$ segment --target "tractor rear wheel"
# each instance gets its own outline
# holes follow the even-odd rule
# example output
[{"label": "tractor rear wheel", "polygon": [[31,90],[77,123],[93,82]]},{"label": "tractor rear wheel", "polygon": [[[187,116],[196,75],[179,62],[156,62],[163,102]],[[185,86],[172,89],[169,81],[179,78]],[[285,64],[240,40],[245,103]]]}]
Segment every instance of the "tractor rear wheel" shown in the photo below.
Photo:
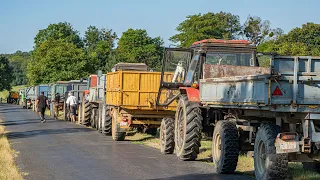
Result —
[{"label": "tractor rear wheel", "polygon": [[112,127],[112,116],[110,114],[110,110],[111,109],[107,108],[105,116],[104,125],[102,132],[103,134],[107,135],[111,135]]},{"label": "tractor rear wheel", "polygon": [[84,125],[88,126],[90,125],[90,121],[92,112],[92,107],[89,101],[88,100],[84,100],[84,123],[83,121]]},{"label": "tractor rear wheel", "polygon": [[201,112],[201,110],[198,103],[188,101],[187,95],[182,95],[179,100],[176,114],[175,129],[175,146],[176,154],[180,160],[196,160],[201,145],[200,143],[201,139],[202,123],[203,118]]},{"label": "tractor rear wheel", "polygon": [[161,123],[160,132],[160,143],[161,153],[166,154],[172,154],[174,151],[174,145],[175,147],[174,138],[174,119],[172,118],[163,118]]}]

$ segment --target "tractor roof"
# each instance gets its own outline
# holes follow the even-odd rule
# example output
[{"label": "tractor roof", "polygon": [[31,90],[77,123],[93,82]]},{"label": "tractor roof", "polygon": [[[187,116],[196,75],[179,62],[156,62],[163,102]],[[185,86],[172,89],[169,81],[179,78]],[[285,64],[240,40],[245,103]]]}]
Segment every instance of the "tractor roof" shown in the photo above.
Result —
[{"label": "tractor roof", "polygon": [[256,47],[246,40],[230,40],[212,39],[207,39],[199,41],[193,43],[191,47],[191,48],[196,49],[210,50],[225,49],[225,50],[229,49],[233,51],[237,49],[240,50],[240,49],[243,50],[245,49],[251,51],[256,49]]}]

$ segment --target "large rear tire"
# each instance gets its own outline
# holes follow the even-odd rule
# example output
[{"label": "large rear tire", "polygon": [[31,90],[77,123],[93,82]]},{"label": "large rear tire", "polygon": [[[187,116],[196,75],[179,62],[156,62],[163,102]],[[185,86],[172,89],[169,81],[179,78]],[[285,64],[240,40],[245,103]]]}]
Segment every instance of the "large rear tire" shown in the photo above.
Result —
[{"label": "large rear tire", "polygon": [[120,128],[118,123],[117,122],[118,117],[118,113],[116,109],[114,109],[112,117],[112,136],[113,140],[118,141],[123,141],[125,139],[126,133],[127,132],[120,132]]},{"label": "large rear tire", "polygon": [[275,141],[277,136],[281,131],[279,126],[272,124],[262,124],[259,129],[256,136],[254,147],[254,160],[255,176],[257,180],[280,180],[285,179],[288,173],[288,154],[276,154]]},{"label": "large rear tire", "polygon": [[90,121],[91,127],[97,130],[98,130],[98,118],[99,114],[98,113],[98,109],[96,108],[92,108],[92,111]]},{"label": "large rear tire", "polygon": [[84,123],[83,121],[84,125],[89,126],[90,124],[91,117],[92,111],[92,107],[89,101],[88,100],[84,100]]},{"label": "large rear tire", "polygon": [[175,147],[174,138],[174,119],[172,118],[163,118],[161,123],[160,132],[160,145],[161,153],[166,154],[172,154],[174,151],[174,145]]},{"label": "large rear tire", "polygon": [[215,164],[216,169],[217,173],[233,173],[235,170],[237,166],[239,153],[239,142],[238,131],[235,122],[234,122],[227,120],[221,120],[216,123],[216,124],[213,135],[212,146],[212,153],[213,161]]},{"label": "large rear tire", "polygon": [[179,101],[179,103],[177,108],[175,126],[175,149],[177,157],[181,160],[195,160],[199,153],[201,137],[202,123],[203,118],[201,114],[201,110],[198,103],[188,101],[187,95],[181,95]]},{"label": "large rear tire", "polygon": [[105,116],[105,120],[103,130],[103,134],[107,135],[111,135],[112,133],[112,116],[110,114],[110,110],[107,108]]}]

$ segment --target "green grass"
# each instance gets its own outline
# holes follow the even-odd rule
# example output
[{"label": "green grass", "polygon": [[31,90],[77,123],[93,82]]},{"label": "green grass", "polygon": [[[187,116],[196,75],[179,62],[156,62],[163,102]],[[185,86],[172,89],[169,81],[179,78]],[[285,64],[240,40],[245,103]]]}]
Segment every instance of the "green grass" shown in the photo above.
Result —
[{"label": "green grass", "polygon": [[[4,99],[3,100],[3,101],[7,101],[6,100],[9,94],[9,91],[5,90],[3,91],[1,91],[0,94],[0,98]],[[15,91],[18,92],[20,88],[21,89],[26,87],[26,85],[22,85],[20,86],[13,86],[11,91]]]},{"label": "green grass", "polygon": [[[302,163],[289,163],[289,173],[287,173],[292,175],[293,180],[316,180],[320,179],[320,174],[316,172],[307,170],[303,170]],[[155,148],[160,149],[160,142],[159,138],[157,138],[151,135],[138,133],[128,133],[131,134],[126,136],[126,140],[132,141],[132,143],[136,144],[140,144],[148,146]],[[254,161],[252,157],[249,157],[245,155],[240,155],[238,160],[238,164],[236,170],[236,172],[240,174],[244,174],[249,176],[254,177]],[[201,142],[200,153],[198,154],[198,158],[195,160],[203,162],[212,166],[214,166],[214,163],[212,161],[211,148],[212,150],[212,141],[208,140],[202,140]]]}]

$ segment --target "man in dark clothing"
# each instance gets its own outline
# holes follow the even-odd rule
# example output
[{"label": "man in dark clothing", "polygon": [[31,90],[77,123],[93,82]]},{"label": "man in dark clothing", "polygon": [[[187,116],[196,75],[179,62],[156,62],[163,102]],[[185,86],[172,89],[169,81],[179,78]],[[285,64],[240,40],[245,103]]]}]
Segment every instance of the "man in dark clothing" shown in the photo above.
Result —
[{"label": "man in dark clothing", "polygon": [[45,95],[44,97],[44,92],[41,92],[41,93],[40,97],[39,95],[36,101],[36,109],[39,114],[40,114],[41,122],[44,123],[46,121],[44,116],[45,114],[46,107],[49,107],[48,99]]},{"label": "man in dark clothing", "polygon": [[60,95],[58,92],[55,97],[53,103],[54,101],[54,115],[55,119],[57,119],[59,115],[59,105],[60,101],[61,97],[60,99]]}]

